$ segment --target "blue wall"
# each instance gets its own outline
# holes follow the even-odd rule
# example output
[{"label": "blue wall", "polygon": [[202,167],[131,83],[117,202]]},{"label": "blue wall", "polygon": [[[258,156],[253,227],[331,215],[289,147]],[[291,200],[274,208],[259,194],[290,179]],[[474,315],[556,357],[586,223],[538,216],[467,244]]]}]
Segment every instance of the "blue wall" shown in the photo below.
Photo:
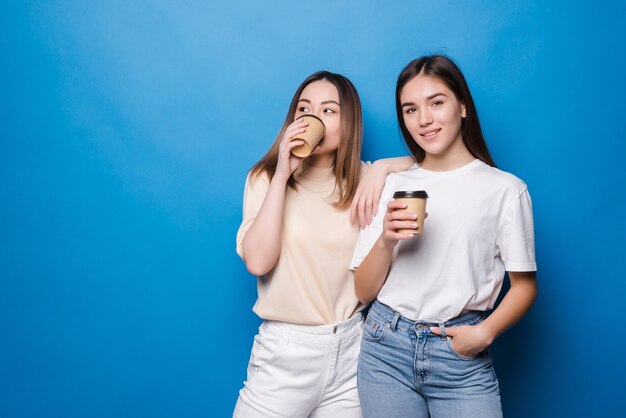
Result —
[{"label": "blue wall", "polygon": [[294,2],[34,1],[4,0],[0,7],[0,417],[229,417],[242,381],[258,319],[251,312],[257,288],[234,251],[245,172],[267,148],[279,129],[294,89],[311,71],[327,69],[349,75],[361,93],[365,116],[365,160],[404,154],[394,115],[393,91],[397,74],[409,60],[428,51],[453,55],[465,72],[476,99],[486,137],[498,165],[527,181],[534,201],[540,296],[534,308],[521,324],[501,337],[493,347],[507,417],[617,416],[625,367],[623,360],[626,285],[618,261],[624,257],[626,128],[624,124],[626,9],[623,2],[559,1],[496,1]]}]

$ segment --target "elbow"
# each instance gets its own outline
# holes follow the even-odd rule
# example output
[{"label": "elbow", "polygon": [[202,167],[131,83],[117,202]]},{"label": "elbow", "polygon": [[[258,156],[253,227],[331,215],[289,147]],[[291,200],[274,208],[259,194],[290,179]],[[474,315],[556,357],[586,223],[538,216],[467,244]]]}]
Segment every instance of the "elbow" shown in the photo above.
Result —
[{"label": "elbow", "polygon": [[257,251],[251,251],[246,247],[245,242],[242,248],[242,258],[244,262],[249,273],[255,276],[263,276],[270,272],[274,266],[278,258],[272,260],[267,257],[265,257]]},{"label": "elbow", "polygon": [[533,287],[532,286],[531,302],[531,306],[534,305],[535,302],[538,296],[539,292],[537,284],[536,285],[536,281]]},{"label": "elbow", "polygon": [[263,263],[257,261],[251,260],[247,260],[246,263],[246,267],[249,273],[255,276],[263,276],[265,275],[271,270],[272,266],[268,266]]},{"label": "elbow", "polygon": [[355,274],[355,294],[358,300],[362,303],[366,305],[370,304],[376,297],[376,295],[371,293],[362,284],[358,279]]}]

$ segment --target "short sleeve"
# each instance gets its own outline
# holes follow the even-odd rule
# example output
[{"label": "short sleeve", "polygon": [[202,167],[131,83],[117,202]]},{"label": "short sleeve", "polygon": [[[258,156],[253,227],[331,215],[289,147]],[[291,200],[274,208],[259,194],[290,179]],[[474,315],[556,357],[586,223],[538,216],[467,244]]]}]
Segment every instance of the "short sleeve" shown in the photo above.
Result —
[{"label": "short sleeve", "polygon": [[506,271],[521,272],[532,271],[536,271],[535,249],[534,242],[534,230],[532,208],[532,203],[527,189],[523,189],[525,190],[512,202],[504,216],[498,230],[497,242],[498,250]]},{"label": "short sleeve", "polygon": [[360,230],[350,267],[351,270],[356,270],[361,263],[369,253],[373,246],[380,236],[382,231],[384,217],[386,214],[388,201],[392,200],[393,192],[393,187],[390,186],[393,181],[393,174],[388,176],[380,199],[377,213],[370,224],[364,228]]},{"label": "short sleeve", "polygon": [[269,188],[269,178],[265,172],[254,176],[248,175],[246,181],[243,202],[243,218],[236,237],[236,252],[243,260],[243,240],[248,230],[254,221],[262,205]]}]

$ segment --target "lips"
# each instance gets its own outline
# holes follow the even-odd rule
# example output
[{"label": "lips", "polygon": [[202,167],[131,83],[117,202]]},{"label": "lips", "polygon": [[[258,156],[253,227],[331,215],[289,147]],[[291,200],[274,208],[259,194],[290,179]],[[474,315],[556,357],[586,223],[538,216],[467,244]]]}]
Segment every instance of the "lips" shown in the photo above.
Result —
[{"label": "lips", "polygon": [[434,137],[435,135],[441,131],[441,128],[437,129],[435,129],[427,131],[420,133],[420,136],[427,139],[430,138]]}]

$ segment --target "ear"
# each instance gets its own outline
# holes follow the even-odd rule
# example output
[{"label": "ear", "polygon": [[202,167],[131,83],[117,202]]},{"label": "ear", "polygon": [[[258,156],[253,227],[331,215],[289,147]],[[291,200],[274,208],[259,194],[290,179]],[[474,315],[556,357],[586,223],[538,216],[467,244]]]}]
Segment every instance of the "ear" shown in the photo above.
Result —
[{"label": "ear", "polygon": [[465,104],[462,104],[462,110],[461,114],[462,118],[466,118],[466,108]]}]

